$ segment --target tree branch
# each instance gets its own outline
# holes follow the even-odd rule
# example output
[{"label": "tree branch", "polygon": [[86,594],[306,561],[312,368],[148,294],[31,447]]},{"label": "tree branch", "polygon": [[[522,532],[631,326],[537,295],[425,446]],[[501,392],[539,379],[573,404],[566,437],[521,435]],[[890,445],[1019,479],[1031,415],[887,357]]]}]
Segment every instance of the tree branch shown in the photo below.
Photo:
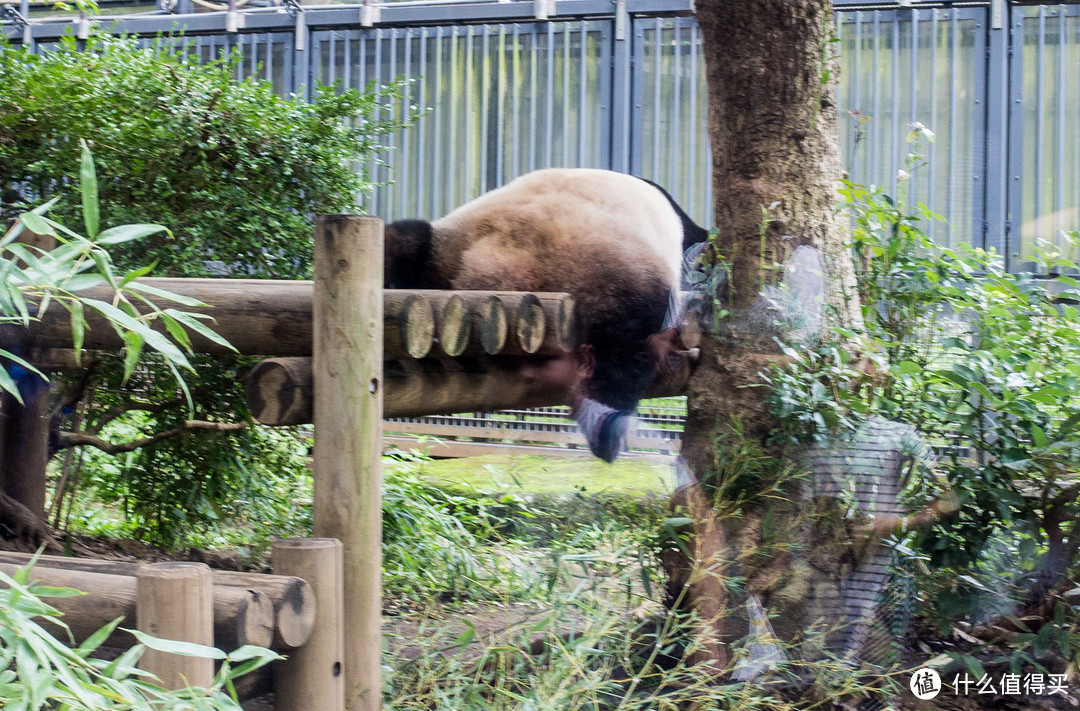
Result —
[{"label": "tree branch", "polygon": [[197,420],[187,420],[181,426],[134,441],[122,443],[113,443],[94,435],[85,433],[65,432],[60,432],[60,442],[64,447],[83,446],[91,446],[110,454],[129,452],[181,434],[187,431],[199,429],[227,432],[245,430],[248,426],[247,422],[233,423],[220,423]]}]

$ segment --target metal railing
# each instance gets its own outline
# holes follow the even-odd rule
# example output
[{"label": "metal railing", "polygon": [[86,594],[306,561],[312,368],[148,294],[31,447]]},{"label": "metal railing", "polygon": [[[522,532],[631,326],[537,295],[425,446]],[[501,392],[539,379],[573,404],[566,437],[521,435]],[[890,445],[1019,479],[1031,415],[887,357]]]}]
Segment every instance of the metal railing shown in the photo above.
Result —
[{"label": "metal railing", "polygon": [[[101,27],[148,37],[177,31],[204,58],[239,49],[246,53],[242,72],[267,77],[279,92],[307,94],[316,81],[359,87],[403,77],[413,80],[404,101],[433,109],[414,127],[391,138],[389,152],[368,167],[383,186],[367,201],[369,210],[389,220],[407,216],[432,218],[522,173],[546,166],[602,167],[637,174],[664,184],[700,223],[711,224],[710,162],[706,136],[704,67],[701,38],[688,0],[561,0],[550,2],[404,2],[373,6],[339,5],[256,8],[239,13],[162,14],[101,19]],[[874,4],[837,0],[836,31],[840,41],[840,133],[845,162],[853,179],[897,192],[896,174],[906,166],[908,125],[918,121],[936,132],[936,142],[925,147],[926,165],[909,181],[910,194],[950,220],[931,229],[941,243],[967,242],[1005,252],[1013,268],[1023,267],[1039,240],[1058,240],[1058,231],[1080,228],[1080,144],[1074,127],[1080,122],[1080,8],[1076,5],[1020,5],[997,0],[953,6]],[[9,16],[2,27],[8,36],[45,48],[80,27],[73,19],[35,19],[25,31]]]},{"label": "metal railing", "polygon": [[[245,53],[239,74],[263,76],[281,93],[307,95],[316,81],[350,87],[411,78],[400,113],[412,104],[432,108],[415,126],[390,138],[388,151],[368,169],[383,184],[368,201],[369,210],[385,219],[436,216],[525,172],[546,166],[603,167],[638,175],[660,182],[701,224],[712,224],[702,39],[687,0],[567,0],[527,2],[442,2],[434,0],[363,7],[352,5],[271,7],[243,11],[238,18],[224,12],[101,19],[101,27],[150,39],[162,33],[185,33],[176,39],[206,59],[239,49]],[[937,139],[925,148],[925,164],[906,185],[910,195],[950,220],[930,228],[935,239],[944,244],[966,242],[1004,252],[1012,269],[1023,268],[1040,240],[1059,241],[1059,232],[1080,226],[1080,5],[1030,5],[996,0],[950,5],[875,3],[835,0],[841,67],[839,92],[841,149],[852,180],[884,186],[893,195],[901,188],[895,177],[907,165],[909,124],[919,122],[933,129]],[[35,20],[24,26],[9,12],[1,28],[10,38],[44,49],[80,27],[70,19]]]}]

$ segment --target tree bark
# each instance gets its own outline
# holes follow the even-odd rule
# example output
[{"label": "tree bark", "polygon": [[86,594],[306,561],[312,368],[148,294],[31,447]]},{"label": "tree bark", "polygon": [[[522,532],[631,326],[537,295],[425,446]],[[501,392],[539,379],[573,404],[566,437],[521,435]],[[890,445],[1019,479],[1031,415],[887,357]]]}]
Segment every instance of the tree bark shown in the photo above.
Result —
[{"label": "tree bark", "polygon": [[[703,332],[700,363],[688,386],[688,413],[682,453],[698,480],[705,481],[715,474],[718,448],[734,434],[764,447],[776,424],[767,407],[765,387],[748,387],[762,382],[758,373],[780,354],[774,337],[784,335],[760,297],[763,287],[779,285],[785,271],[778,266],[801,244],[817,248],[825,269],[825,319],[855,327],[861,322],[853,267],[835,211],[837,181],[842,174],[836,126],[835,88],[829,81],[835,74],[830,3],[823,0],[697,0],[697,16],[704,42],[708,91],[708,128],[712,151],[713,189],[718,235],[713,253],[714,267],[727,271],[727,290],[721,299],[727,313],[714,315]],[[746,529],[752,518],[703,521],[702,506],[686,506],[686,514],[695,519],[697,569],[708,563],[718,578],[754,572],[716,562],[745,560],[746,547],[757,538]],[[669,566],[672,580],[687,587],[683,597],[713,625],[703,636],[730,640],[746,632],[732,612],[742,601],[726,599],[726,586],[686,571],[695,565],[684,558],[682,572]],[[722,643],[704,651],[719,666],[728,657]],[[717,553],[700,549],[705,538],[724,551]],[[683,495],[684,502],[701,498]]]}]

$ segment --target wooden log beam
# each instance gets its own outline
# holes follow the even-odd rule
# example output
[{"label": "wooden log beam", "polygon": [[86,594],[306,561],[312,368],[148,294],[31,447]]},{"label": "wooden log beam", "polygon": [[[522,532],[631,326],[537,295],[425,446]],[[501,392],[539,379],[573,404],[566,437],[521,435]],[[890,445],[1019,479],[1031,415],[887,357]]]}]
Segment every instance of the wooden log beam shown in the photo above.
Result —
[{"label": "wooden log beam", "polygon": [[[125,620],[120,626],[131,628],[136,625],[137,578],[129,574],[110,574],[84,571],[73,568],[55,568],[38,564],[32,571],[31,578],[49,586],[74,588],[83,591],[86,595],[67,598],[50,598],[49,603],[61,611],[77,642],[82,642],[107,623],[121,616]],[[213,617],[213,643],[220,648],[230,651],[246,644],[270,647],[273,637],[274,617],[273,603],[267,595],[259,590],[240,587],[212,585]],[[134,636],[117,628],[106,642],[106,646],[129,647],[136,643]],[[26,563],[2,562],[0,571],[10,576]],[[137,564],[136,573],[144,566]]]},{"label": "wooden log beam", "polygon": [[[546,359],[534,357],[506,357],[405,360],[384,363],[384,416],[388,418],[539,407],[567,404],[569,393],[552,390],[536,373]],[[246,390],[247,404],[254,418],[263,424],[277,426],[304,424],[312,422],[312,403],[313,391],[311,358],[276,358],[261,361],[248,376]],[[672,369],[672,376],[654,382],[646,393],[646,397],[663,397],[683,394],[697,354],[691,352],[679,356]]]},{"label": "wooden log beam", "polygon": [[[570,351],[576,343],[574,301],[568,294],[476,291],[384,290],[384,352],[388,358],[420,358],[428,355],[436,337],[443,353],[450,356],[490,354],[533,354],[558,355]],[[199,300],[206,307],[184,307],[158,297],[149,296],[161,308],[175,307],[212,316],[217,320],[210,326],[244,355],[311,356],[311,305],[313,290],[312,281],[209,279],[143,278],[137,282]],[[53,305],[42,320],[31,325],[26,345],[36,354],[47,353],[47,349],[70,349],[72,341],[68,311]],[[91,350],[118,350],[124,345],[104,318],[88,308],[84,347]],[[226,355],[230,350],[196,334],[191,334],[195,352]],[[109,301],[114,293],[105,286],[81,291],[80,295]],[[22,338],[28,331],[17,329],[0,334],[0,346]],[[75,363],[72,351],[56,367],[71,368]]]},{"label": "wooden log beam", "polygon": [[[263,605],[261,598],[266,597],[273,609],[274,638],[269,646],[279,651],[302,646],[310,636],[314,625],[316,605],[313,589],[306,581],[298,577],[216,570],[212,570],[213,586],[255,590],[256,605]],[[142,564],[138,562],[42,555],[36,559],[35,572],[44,568],[117,576],[135,577]],[[34,558],[32,554],[2,551],[0,555],[0,565],[25,566]],[[243,632],[244,639],[262,639],[266,636],[260,632],[249,633]],[[258,615],[252,615],[254,620],[263,619]],[[223,638],[229,636],[222,630]],[[218,621],[219,628],[224,619]]]},{"label": "wooden log beam", "polygon": [[[137,282],[202,301],[206,307],[183,307],[159,297],[148,297],[161,308],[171,307],[212,316],[217,320],[209,325],[244,355],[308,356],[312,354],[312,313],[313,281],[215,279],[143,278]],[[384,327],[393,340],[386,352],[394,357],[417,357],[430,351],[435,319],[426,300],[408,299],[409,291],[386,290]],[[40,347],[70,348],[72,343],[70,320],[67,310],[53,305],[40,322],[33,323],[29,330],[32,345]],[[91,309],[86,309],[88,328],[85,334],[84,347],[91,350],[117,350],[123,347],[123,342],[107,322]],[[191,334],[193,349],[200,353],[226,354],[232,351],[196,334]],[[108,287],[97,287],[79,292],[82,296],[110,301],[114,293]]]}]

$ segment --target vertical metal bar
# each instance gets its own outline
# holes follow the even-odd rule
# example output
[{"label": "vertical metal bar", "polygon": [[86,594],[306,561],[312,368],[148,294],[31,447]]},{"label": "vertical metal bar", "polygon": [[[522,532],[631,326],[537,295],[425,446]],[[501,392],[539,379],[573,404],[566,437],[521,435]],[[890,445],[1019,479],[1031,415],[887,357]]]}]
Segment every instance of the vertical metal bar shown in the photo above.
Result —
[{"label": "vertical metal bar", "polygon": [[350,30],[342,31],[343,55],[343,73],[342,80],[344,89],[353,88],[352,79],[352,51],[351,35],[354,33]]},{"label": "vertical metal bar", "polygon": [[671,152],[669,156],[669,181],[668,190],[674,195],[681,195],[679,175],[678,169],[682,163],[678,149],[679,131],[679,116],[682,110],[681,101],[681,32],[680,20],[676,19],[673,25],[673,51],[672,72],[673,96],[670,108],[671,144]]},{"label": "vertical metal bar", "polygon": [[[426,116],[419,119],[416,126],[417,142],[417,167],[415,181],[415,209],[417,217],[422,217],[425,192],[425,177],[427,173],[425,159],[427,148],[425,141],[425,129],[428,121]],[[419,30],[419,98],[418,105],[421,110],[434,104],[428,95],[427,77],[429,73],[427,54],[427,28],[422,26]],[[438,216],[433,214],[427,217],[433,220]]]},{"label": "vertical metal bar", "polygon": [[569,166],[570,133],[569,129],[570,105],[570,91],[569,87],[570,65],[571,23],[566,21],[563,25],[562,70],[562,106],[563,110],[562,123],[562,160],[561,164],[564,168]]},{"label": "vertical metal bar", "polygon": [[554,138],[553,127],[554,72],[554,23],[548,22],[547,27],[547,83],[545,100],[546,106],[546,127],[545,158],[544,167],[551,167]]},{"label": "vertical metal bar", "polygon": [[852,142],[848,170],[851,182],[860,183],[861,173],[858,169],[858,145],[855,141],[861,128],[859,119],[862,114],[861,91],[862,75],[861,71],[862,41],[862,12],[857,10],[853,13],[854,31],[854,50],[852,60],[852,74],[853,78],[852,99],[852,109],[859,113],[854,116],[850,117],[852,122]]},{"label": "vertical metal bar", "polygon": [[[502,111],[500,110],[502,93],[502,62],[503,26],[499,24],[499,38],[496,51],[495,63],[498,74],[496,78],[499,86],[496,102],[495,133],[495,185],[502,185]],[[488,125],[488,101],[491,94],[491,71],[483,71],[483,97],[481,101],[481,137],[480,155],[481,173],[485,176],[480,190],[487,191],[487,176],[490,169],[487,163]],[[484,25],[484,40],[483,44],[484,62],[490,66],[491,60],[490,42],[491,30],[491,25]]]},{"label": "vertical metal bar", "polygon": [[[512,113],[511,177],[516,177],[521,174],[520,167],[521,100],[521,86],[523,78],[521,68],[521,45],[520,24],[514,22],[512,40],[512,90],[513,94]],[[502,164],[500,164],[500,185],[505,178]]]},{"label": "vertical metal bar", "polygon": [[[910,89],[909,112],[909,125],[917,122],[917,106],[919,90],[919,84],[917,76],[918,66],[920,19],[919,10],[912,8],[911,13],[910,27],[911,37],[910,77],[909,75]],[[918,177],[913,170],[909,180],[908,193],[911,204],[916,204],[917,198],[916,186]]]},{"label": "vertical metal bar", "polygon": [[891,108],[891,129],[892,129],[890,174],[888,183],[892,195],[896,196],[898,192],[897,173],[900,168],[901,135],[899,118],[900,110],[900,88],[899,79],[900,69],[899,65],[900,53],[900,19],[899,12],[895,12],[891,24],[892,36],[891,51],[891,96],[890,100]]},{"label": "vertical metal bar", "polygon": [[872,119],[869,124],[871,136],[869,153],[870,163],[870,172],[867,183],[878,183],[878,163],[877,159],[879,142],[878,131],[878,126],[880,122],[879,105],[879,64],[879,59],[882,48],[881,44],[880,23],[879,12],[873,12],[873,74],[874,80],[872,84]]},{"label": "vertical metal bar", "polygon": [[592,32],[598,32],[599,57],[594,62],[598,68],[595,75],[598,84],[599,112],[596,119],[599,123],[594,130],[594,139],[593,143],[597,162],[595,166],[612,170],[612,103],[613,93],[611,85],[614,49],[612,39],[614,24],[613,20],[599,20],[591,24]]},{"label": "vertical metal bar", "polygon": [[[266,39],[270,38],[266,32],[262,34],[252,34],[248,36],[250,47],[250,55],[248,58],[249,72],[249,76],[255,76],[258,69],[258,51],[261,43],[257,42],[261,38]],[[242,42],[243,36],[240,37]]]},{"label": "vertical metal bar", "polygon": [[1055,134],[1057,148],[1056,153],[1056,184],[1054,210],[1056,215],[1055,234],[1054,243],[1060,247],[1060,230],[1066,227],[1062,222],[1062,211],[1064,207],[1064,188],[1065,178],[1064,165],[1067,146],[1064,139],[1065,133],[1065,93],[1066,89],[1065,78],[1066,48],[1066,12],[1064,7],[1059,7],[1058,12],[1058,60],[1057,123]]},{"label": "vertical metal bar", "polygon": [[960,235],[961,239],[972,244],[978,244],[982,235],[982,227],[986,212],[986,182],[987,110],[986,103],[988,78],[987,43],[988,13],[986,9],[952,9],[952,11],[974,21],[973,71],[973,102],[963,107],[974,120],[971,143],[968,156],[972,163],[971,213],[966,217],[972,221],[967,234]]},{"label": "vertical metal bar", "polygon": [[486,24],[481,26],[482,35],[481,40],[481,57],[479,71],[481,75],[480,80],[480,138],[479,187],[479,193],[487,192],[488,186],[488,178],[490,167],[488,163],[489,155],[488,149],[490,124],[489,120],[490,108],[489,103],[491,90],[490,51],[490,34],[491,26]]},{"label": "vertical metal bar", "polygon": [[444,194],[442,187],[447,183],[442,178],[444,172],[440,154],[444,136],[449,136],[451,142],[454,138],[452,133],[442,134],[442,119],[444,102],[442,89],[443,71],[443,36],[445,27],[440,26],[435,29],[435,94],[433,118],[434,127],[432,141],[433,146],[431,198],[429,214],[431,219],[435,219],[440,216],[442,212],[439,200]]},{"label": "vertical metal bar", "polygon": [[633,46],[631,50],[631,63],[628,68],[632,85],[632,92],[630,97],[631,115],[631,135],[627,147],[630,174],[638,176],[643,175],[644,137],[644,45],[645,19],[632,19]]},{"label": "vertical metal bar", "polygon": [[632,136],[632,117],[636,114],[632,109],[632,86],[633,78],[640,70],[639,66],[635,72],[631,67],[631,63],[634,34],[624,0],[617,0],[615,7],[615,21],[616,28],[623,28],[622,34],[616,29],[613,45],[611,83],[612,88],[611,109],[609,117],[611,128],[611,169],[620,172],[631,172],[630,157],[630,143]]},{"label": "vertical metal bar", "polygon": [[450,187],[449,194],[450,205],[459,203],[458,197],[461,181],[451,180],[452,176],[450,172],[458,164],[457,157],[457,145],[460,139],[457,128],[458,101],[462,93],[458,87],[459,76],[458,63],[459,28],[455,26],[450,28],[451,33],[450,64],[451,89],[449,97],[451,109],[449,118],[450,128],[448,135],[447,172],[443,185]]},{"label": "vertical metal bar", "polygon": [[464,176],[465,191],[462,202],[466,201],[475,196],[472,179],[473,148],[472,141],[474,120],[473,103],[473,85],[474,81],[473,60],[473,27],[470,25],[465,27],[465,68],[464,72],[465,84],[465,142],[463,147],[465,155]]},{"label": "vertical metal bar", "polygon": [[659,149],[660,145],[660,133],[661,76],[662,64],[663,38],[662,19],[657,16],[654,21],[655,38],[654,47],[655,64],[654,69],[653,96],[653,124],[652,147],[652,168],[650,177],[659,179],[660,159]]},{"label": "vertical metal bar", "polygon": [[[930,75],[930,117],[927,125],[932,130],[937,131],[936,121],[937,117],[937,102],[938,86],[937,82],[938,30],[938,18],[940,13],[953,11],[947,10],[931,9],[930,54],[930,62],[931,66]],[[935,206],[936,185],[935,142],[928,145],[928,177],[929,189],[927,199],[927,204],[930,210],[934,210]]]},{"label": "vertical metal bar", "polygon": [[328,78],[328,84],[333,85],[336,81],[336,61],[337,31],[330,31],[328,34],[328,58],[326,70]]},{"label": "vertical metal bar", "polygon": [[[399,173],[395,176],[395,191],[398,195],[398,209],[395,218],[403,218],[409,215],[408,211],[410,163],[410,145],[414,137],[413,131],[403,130],[401,135],[400,154],[400,160],[394,160]],[[395,112],[403,122],[408,118],[409,108],[412,104],[412,74],[411,49],[413,28],[408,27],[401,29],[403,44],[403,73],[407,83],[404,88],[404,99],[398,102]]]},{"label": "vertical metal bar", "polygon": [[539,53],[538,46],[539,36],[536,23],[530,23],[530,124],[528,141],[529,149],[529,172],[536,170],[536,148],[538,139],[537,130],[538,77],[539,73]]},{"label": "vertical metal bar", "polygon": [[[957,103],[955,98],[960,90],[958,79],[959,71],[958,55],[959,39],[959,21],[958,14],[953,10],[950,19],[950,96],[953,97],[950,102],[949,135],[949,172],[951,178],[955,176],[957,162],[956,158],[958,137],[957,132]],[[951,220],[955,217],[955,204],[957,188],[955,179],[950,179],[947,192],[947,218]]]},{"label": "vertical metal bar", "polygon": [[587,79],[587,68],[589,61],[587,55],[587,21],[581,19],[579,57],[579,91],[578,114],[578,153],[577,166],[582,167],[586,166],[585,150],[587,129],[586,124],[586,101]]},{"label": "vertical metal bar", "polygon": [[500,24],[498,37],[496,57],[497,65],[497,83],[495,108],[496,144],[496,155],[494,169],[494,186],[501,186],[504,182],[504,170],[503,166],[505,158],[506,130],[509,126],[511,136],[515,135],[516,117],[516,111],[512,111],[508,117],[503,109],[507,92],[507,79],[508,69],[506,39],[506,24]]},{"label": "vertical metal bar", "polygon": [[697,213],[697,192],[696,187],[700,182],[697,177],[697,160],[698,140],[700,129],[697,118],[698,49],[699,36],[697,23],[693,23],[690,28],[689,65],[689,107],[688,111],[689,125],[686,132],[687,136],[686,146],[689,183],[685,198],[687,202],[686,210],[688,214],[700,219]]},{"label": "vertical metal bar", "polygon": [[1038,53],[1036,92],[1036,108],[1037,114],[1035,132],[1035,183],[1034,218],[1040,217],[1044,212],[1043,197],[1044,144],[1045,96],[1043,85],[1045,78],[1045,39],[1046,7],[1041,5],[1038,8]]},{"label": "vertical metal bar", "polygon": [[1009,127],[1009,174],[1006,217],[1006,257],[1009,270],[1019,268],[1023,246],[1019,234],[1019,230],[1014,228],[1022,218],[1023,187],[1022,182],[1023,160],[1023,135],[1030,127],[1025,126],[1023,109],[1024,91],[1024,23],[1026,15],[1026,8],[1014,7],[1009,9],[1012,17],[1010,40],[1012,50],[1010,63],[1011,73],[1009,85],[1010,108]]}]

